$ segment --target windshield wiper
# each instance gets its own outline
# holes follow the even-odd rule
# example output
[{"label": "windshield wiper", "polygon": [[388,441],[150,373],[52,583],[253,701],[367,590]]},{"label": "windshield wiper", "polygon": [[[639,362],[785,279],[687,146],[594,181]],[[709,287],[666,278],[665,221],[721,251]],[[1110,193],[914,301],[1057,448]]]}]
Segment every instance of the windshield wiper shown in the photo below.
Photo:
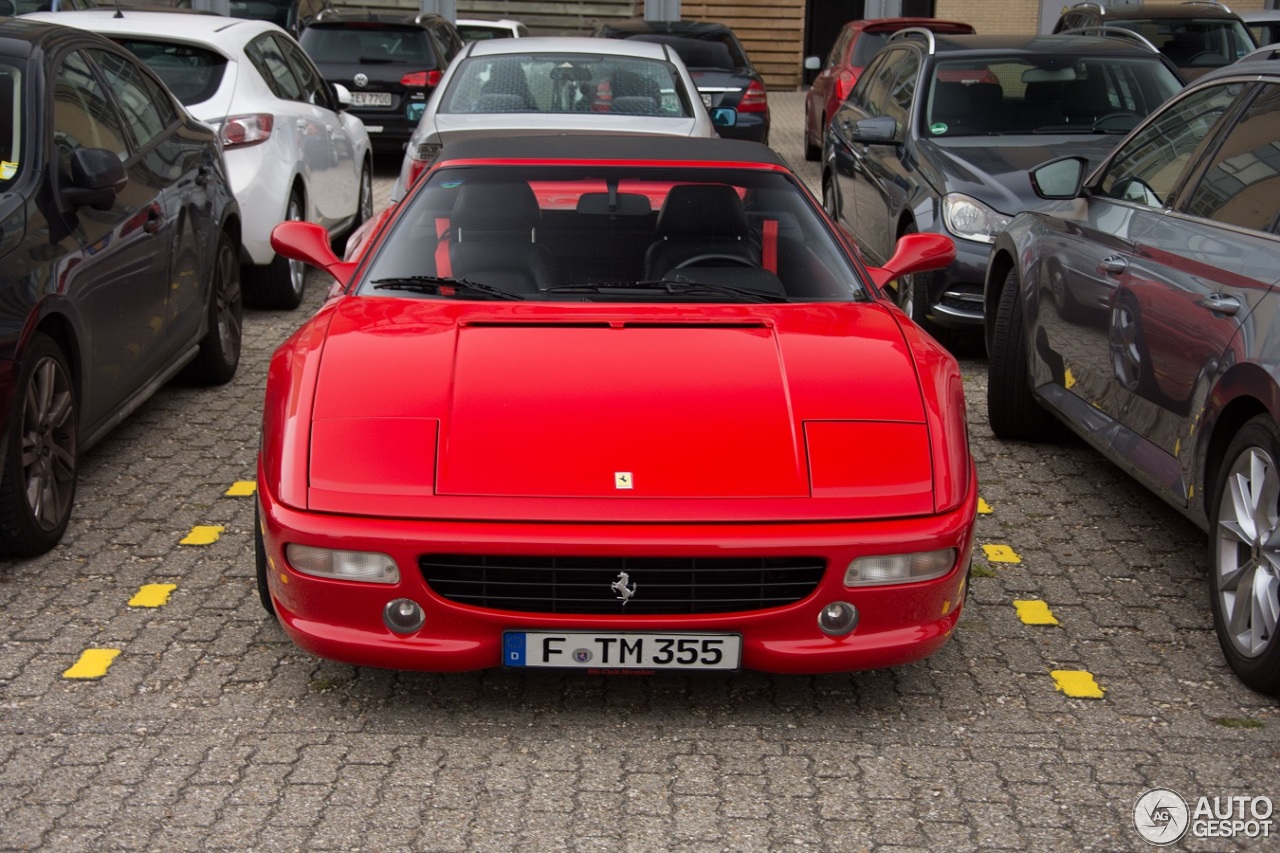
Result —
[{"label": "windshield wiper", "polygon": [[460,295],[465,293],[482,295],[501,300],[524,300],[525,296],[490,285],[471,281],[465,278],[460,279],[432,276],[413,276],[379,279],[372,282],[374,289],[405,290],[444,296]]},{"label": "windshield wiper", "polygon": [[785,295],[754,289],[699,282],[681,276],[674,280],[589,282],[585,284],[555,286],[545,289],[549,293],[601,293],[620,290],[647,291],[664,291],[673,295],[707,293],[728,296],[733,296],[757,302],[789,302]]}]

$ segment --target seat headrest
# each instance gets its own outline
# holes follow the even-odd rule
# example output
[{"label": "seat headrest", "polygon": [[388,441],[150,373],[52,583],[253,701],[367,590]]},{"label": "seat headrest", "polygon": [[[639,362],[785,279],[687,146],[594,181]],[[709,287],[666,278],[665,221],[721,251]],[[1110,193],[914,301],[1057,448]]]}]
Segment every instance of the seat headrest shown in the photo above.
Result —
[{"label": "seat headrest", "polygon": [[722,237],[740,238],[748,236],[750,232],[744,206],[735,189],[727,185],[706,185],[686,184],[673,186],[665,198],[657,220],[657,232],[665,237],[688,238],[696,239]]},{"label": "seat headrest", "polygon": [[540,216],[540,210],[536,197],[527,183],[467,183],[460,188],[452,211],[452,223],[455,227],[489,231],[526,231],[537,226]]}]

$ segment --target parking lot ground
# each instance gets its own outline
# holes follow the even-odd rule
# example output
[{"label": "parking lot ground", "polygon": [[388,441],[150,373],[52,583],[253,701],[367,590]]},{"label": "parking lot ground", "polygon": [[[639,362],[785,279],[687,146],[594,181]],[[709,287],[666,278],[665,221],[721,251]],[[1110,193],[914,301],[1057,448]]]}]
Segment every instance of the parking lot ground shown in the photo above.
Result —
[{"label": "parking lot ground", "polygon": [[[893,670],[815,677],[785,677],[751,673],[618,678],[554,672],[400,673],[324,663],[296,649],[262,612],[253,583],[252,486],[261,400],[269,354],[321,302],[325,283],[314,273],[299,312],[248,311],[240,375],[224,388],[166,387],[85,457],[76,509],[64,544],[40,559],[0,562],[0,850],[539,850],[1139,850],[1148,847],[1135,826],[1135,805],[1150,788],[1170,788],[1194,811],[1201,802],[1256,811],[1280,798],[1280,703],[1244,689],[1222,663],[1207,603],[1204,535],[1078,441],[1041,445],[998,442],[985,424],[986,362],[976,353],[961,358],[984,505],[969,601],[953,641],[930,660]],[[1173,850],[1280,850],[1280,816],[1267,815],[1229,837],[1184,837]],[[818,172],[801,158],[799,93],[774,93],[773,144],[812,182]],[[396,164],[382,164],[377,191],[385,201]],[[1170,813],[1147,807],[1138,818],[1155,823]]]}]

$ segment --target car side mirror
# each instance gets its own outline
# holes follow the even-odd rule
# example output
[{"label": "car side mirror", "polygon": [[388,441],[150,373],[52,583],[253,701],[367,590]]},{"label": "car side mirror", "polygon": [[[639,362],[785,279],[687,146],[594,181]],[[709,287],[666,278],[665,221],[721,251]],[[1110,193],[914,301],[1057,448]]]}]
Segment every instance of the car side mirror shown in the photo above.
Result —
[{"label": "car side mirror", "polygon": [[732,127],[736,126],[737,120],[737,110],[734,108],[722,107],[717,107],[710,110],[710,114],[713,126],[718,127]]},{"label": "car side mirror", "polygon": [[352,101],[352,97],[350,92],[344,85],[336,83],[329,83],[334,102],[338,105],[339,110],[345,110],[349,108]]},{"label": "car side mirror", "polygon": [[109,210],[114,206],[117,196],[127,186],[128,178],[119,156],[112,151],[98,148],[76,148],[70,154],[70,183],[61,189],[62,199],[71,206],[88,206],[98,210]]},{"label": "car side mirror", "polygon": [[820,70],[822,66],[822,61],[820,57],[816,56],[809,56],[804,59],[803,64],[804,69],[809,70]]},{"label": "car side mirror", "polygon": [[1084,157],[1072,156],[1046,162],[1031,170],[1029,174],[1033,190],[1041,198],[1048,200],[1073,199],[1079,196],[1083,183],[1088,162]]},{"label": "car side mirror", "polygon": [[322,269],[340,282],[347,283],[356,267],[356,263],[345,263],[339,260],[333,251],[328,231],[316,223],[294,220],[285,220],[276,225],[271,232],[271,247],[278,255]]},{"label": "car side mirror", "polygon": [[882,287],[890,281],[905,275],[945,268],[953,262],[956,256],[955,245],[951,238],[941,234],[925,233],[911,233],[902,236],[898,241],[893,256],[881,267],[869,267],[868,271],[877,287]]},{"label": "car side mirror", "polygon": [[878,116],[862,119],[853,124],[850,136],[853,141],[875,144],[887,144],[897,142],[897,120],[891,116]]}]

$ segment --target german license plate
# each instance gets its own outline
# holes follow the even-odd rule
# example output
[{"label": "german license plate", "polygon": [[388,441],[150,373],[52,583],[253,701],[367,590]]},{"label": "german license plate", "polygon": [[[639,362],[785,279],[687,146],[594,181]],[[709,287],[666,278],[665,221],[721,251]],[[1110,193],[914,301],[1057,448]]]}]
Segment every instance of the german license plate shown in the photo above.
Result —
[{"label": "german license plate", "polygon": [[741,636],[736,634],[608,632],[506,632],[504,636],[504,666],[509,667],[538,667],[604,669],[687,670],[736,670],[740,667]]},{"label": "german license plate", "polygon": [[700,93],[701,100],[706,108],[711,108],[713,98],[711,94],[707,93]]},{"label": "german license plate", "polygon": [[378,92],[353,92],[351,95],[351,102],[352,106],[363,106],[386,107],[391,106],[391,94]]}]

